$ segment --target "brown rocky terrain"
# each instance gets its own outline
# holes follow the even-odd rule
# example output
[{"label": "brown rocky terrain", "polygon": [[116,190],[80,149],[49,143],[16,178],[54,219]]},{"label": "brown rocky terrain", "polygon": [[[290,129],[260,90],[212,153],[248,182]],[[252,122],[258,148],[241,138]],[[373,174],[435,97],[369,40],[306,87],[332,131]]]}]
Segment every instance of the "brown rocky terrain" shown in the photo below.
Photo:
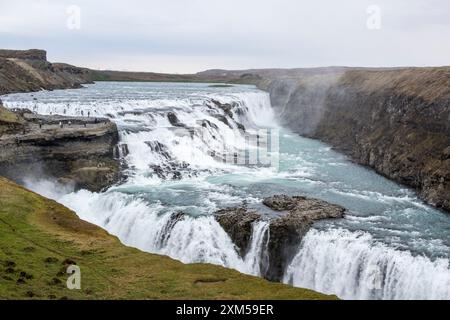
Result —
[{"label": "brown rocky terrain", "polygon": [[0,95],[15,92],[21,92],[36,91],[44,89],[49,90],[71,88],[80,88],[81,84],[91,82],[92,75],[90,70],[60,63],[51,63],[47,61],[45,50],[31,49],[33,50],[0,50]]},{"label": "brown rocky terrain", "polygon": [[223,228],[229,235],[238,249],[238,251],[243,258],[248,251],[251,240],[253,227],[254,223],[263,219],[269,221],[269,228],[264,241],[267,245],[267,261],[261,258],[261,263],[267,265],[261,265],[262,275],[265,278],[272,281],[280,281],[286,268],[296,253],[303,237],[308,232],[314,221],[332,218],[340,218],[344,216],[345,209],[337,205],[331,204],[321,200],[308,198],[300,196],[291,197],[284,195],[276,195],[276,196],[265,198],[263,204],[276,212],[276,217],[268,218],[259,213],[244,206],[235,208],[230,208],[219,210],[216,214],[216,219]]},{"label": "brown rocky terrain", "polygon": [[[106,119],[80,118],[75,118],[55,116],[40,116],[27,111],[16,113],[7,110],[0,105],[0,175],[22,183],[24,178],[33,177],[55,178],[61,183],[70,185],[77,189],[84,188],[94,191],[98,191],[118,181],[119,177],[119,163],[114,157],[114,152],[118,139],[118,132],[115,124]],[[62,129],[60,123],[64,124]]]}]

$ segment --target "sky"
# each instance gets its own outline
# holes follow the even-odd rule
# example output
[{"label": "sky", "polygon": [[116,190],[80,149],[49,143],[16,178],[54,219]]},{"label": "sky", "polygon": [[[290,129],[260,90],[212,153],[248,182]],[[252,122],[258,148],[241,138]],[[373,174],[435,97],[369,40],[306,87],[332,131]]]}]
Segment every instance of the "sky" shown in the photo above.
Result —
[{"label": "sky", "polygon": [[433,66],[450,65],[450,0],[319,0],[312,1],[292,0],[108,0],[0,0],[0,48],[19,49],[39,48],[47,50],[49,61],[70,63],[75,65],[99,69],[180,73],[192,73],[209,69],[287,68],[329,66]]}]

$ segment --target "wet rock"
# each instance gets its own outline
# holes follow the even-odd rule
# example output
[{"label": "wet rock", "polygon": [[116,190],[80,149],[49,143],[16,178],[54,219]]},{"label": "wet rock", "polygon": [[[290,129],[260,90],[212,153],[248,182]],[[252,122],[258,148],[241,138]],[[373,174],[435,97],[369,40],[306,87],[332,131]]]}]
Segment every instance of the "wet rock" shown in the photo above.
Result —
[{"label": "wet rock", "polygon": [[236,122],[236,124],[239,130],[243,131],[247,130],[245,128],[245,126],[238,122]]},{"label": "wet rock", "polygon": [[172,176],[172,180],[181,180],[182,178],[182,176],[181,172],[177,171],[174,171]]},{"label": "wet rock", "polygon": [[201,121],[201,126],[205,128],[211,128],[216,130],[218,129],[217,125],[216,125],[208,120],[205,119]]},{"label": "wet rock", "polygon": [[345,209],[340,206],[332,204],[322,200],[304,197],[305,196],[294,196],[290,197],[285,195],[277,195],[263,199],[263,204],[275,211],[289,211],[289,214],[283,217],[296,216],[302,216],[312,221],[317,220],[331,218],[339,218],[343,217]]},{"label": "wet rock", "polygon": [[167,117],[172,126],[179,127],[185,127],[185,125],[179,121],[178,117],[177,116],[174,112],[168,112],[167,115]]},{"label": "wet rock", "polygon": [[[267,243],[268,264],[262,276],[268,280],[277,281],[281,280],[287,266],[298,251],[299,246],[304,235],[308,232],[314,221],[322,219],[343,217],[345,209],[337,205],[331,204],[321,200],[308,198],[300,196],[291,197],[284,195],[278,195],[263,199],[263,204],[279,213],[277,217],[269,220],[269,240]],[[251,238],[253,231],[253,224],[257,221],[263,219],[262,215],[243,206],[243,207],[225,209],[221,210],[216,213],[216,219],[228,234],[236,245],[241,256],[244,257],[249,248]]]},{"label": "wet rock", "polygon": [[184,162],[172,161],[167,162],[162,165],[151,165],[149,166],[153,173],[159,178],[165,180],[169,179],[176,180],[180,180],[184,176],[189,177],[196,176],[197,172],[191,169],[188,163]]},{"label": "wet rock", "polygon": [[155,173],[157,177],[164,180],[165,179],[167,179],[167,176],[164,169],[159,165],[151,165],[150,167],[153,171],[154,175]]},{"label": "wet rock", "polygon": [[253,223],[261,218],[260,214],[253,211],[249,211],[246,207],[239,207],[237,208],[233,208],[223,209],[216,212],[215,218],[232,239],[242,257],[244,256],[248,249],[250,240],[252,235]]},{"label": "wet rock", "polygon": [[165,225],[160,231],[162,236],[160,238],[159,244],[158,244],[160,248],[164,248],[167,244],[170,238],[171,234],[171,232],[177,223],[181,221],[185,218],[185,214],[182,212],[175,212],[177,213],[173,213]]},{"label": "wet rock", "polygon": [[[13,132],[9,131],[6,135],[0,135],[0,175],[20,183],[27,177],[46,178],[53,178],[61,183],[69,185],[77,189],[85,188],[94,191],[99,191],[114,184],[120,180],[120,162],[113,156],[119,138],[117,128],[115,124],[106,119],[88,120],[81,118],[69,118],[58,116],[27,115],[24,119],[24,128]],[[59,126],[59,121],[72,122],[71,126]],[[88,126],[82,125],[86,121],[90,121]],[[0,122],[0,132],[2,127]],[[38,124],[42,124],[42,129]]]},{"label": "wet rock", "polygon": [[224,111],[225,114],[231,118],[233,118],[233,113],[232,111],[235,105],[234,105],[227,103],[222,103],[216,100],[212,99],[211,101],[215,104],[214,105]]},{"label": "wet rock", "polygon": [[114,159],[121,159],[126,157],[129,153],[129,149],[127,144],[123,143],[119,144],[114,148]]},{"label": "wet rock", "polygon": [[228,126],[228,127],[233,128],[229,122],[226,116],[219,114],[213,114],[212,116],[214,117]]},{"label": "wet rock", "polygon": [[[297,202],[293,200],[294,197],[290,197],[285,195],[278,195],[272,197],[266,198],[263,200],[263,204],[272,209],[278,211],[282,211],[291,210],[295,208],[297,204]],[[295,197],[296,198],[306,199],[305,197],[301,197],[297,196],[299,197]]]},{"label": "wet rock", "polygon": [[152,151],[157,153],[164,157],[166,159],[171,159],[171,157],[168,149],[166,145],[163,144],[158,141],[147,141],[149,142],[145,142],[150,148]]}]

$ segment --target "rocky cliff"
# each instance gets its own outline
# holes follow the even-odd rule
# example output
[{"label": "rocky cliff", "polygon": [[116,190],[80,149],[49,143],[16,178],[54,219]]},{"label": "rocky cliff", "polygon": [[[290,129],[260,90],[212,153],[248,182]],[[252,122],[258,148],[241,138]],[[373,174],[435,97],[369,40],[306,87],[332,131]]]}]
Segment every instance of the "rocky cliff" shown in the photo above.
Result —
[{"label": "rocky cliff", "polygon": [[41,116],[25,111],[18,113],[12,112],[3,108],[0,103],[0,176],[4,176],[22,183],[27,178],[54,178],[62,184],[69,185],[76,189],[85,188],[94,191],[98,191],[118,181],[119,177],[119,162],[114,159],[114,152],[118,139],[118,132],[115,124],[106,119],[75,118],[52,116]]},{"label": "rocky cliff", "polygon": [[257,83],[259,87],[270,92],[273,105],[277,112],[280,121],[299,134],[323,140],[348,155],[358,163],[372,167],[382,175],[413,188],[429,203],[450,212],[450,67],[436,68],[359,69],[319,69],[315,72],[302,73],[286,76],[268,76]]},{"label": "rocky cliff", "polygon": [[[278,283],[273,283],[218,266],[206,264],[184,264],[164,256],[147,253],[122,245],[119,240],[100,228],[79,219],[75,213],[53,201],[44,198],[0,177],[0,299],[78,299],[83,300],[102,299],[143,299],[251,299],[255,300],[270,299],[338,299],[335,297]],[[69,276],[67,272],[69,265],[78,265],[82,273],[81,290],[69,290],[66,285]]]},{"label": "rocky cliff", "polygon": [[76,88],[81,87],[81,84],[91,82],[92,75],[90,70],[84,68],[80,68],[65,64],[47,62],[46,53],[44,50],[31,49],[33,50],[0,50],[0,95],[15,92],[37,91],[43,89],[51,90],[55,89]]}]

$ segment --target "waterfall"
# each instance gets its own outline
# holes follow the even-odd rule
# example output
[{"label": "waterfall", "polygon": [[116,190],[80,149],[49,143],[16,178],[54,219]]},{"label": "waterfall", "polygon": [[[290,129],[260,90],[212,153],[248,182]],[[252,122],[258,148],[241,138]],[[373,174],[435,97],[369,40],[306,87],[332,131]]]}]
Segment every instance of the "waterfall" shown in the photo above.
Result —
[{"label": "waterfall", "polygon": [[257,276],[263,275],[267,270],[264,269],[268,267],[268,259],[269,259],[267,250],[270,237],[269,230],[269,223],[266,221],[258,221],[253,224],[252,235],[250,241],[250,247],[248,251],[245,256],[244,261],[250,273]]},{"label": "waterfall", "polygon": [[335,294],[344,299],[450,299],[450,283],[449,260],[443,258],[432,261],[428,258],[423,256],[414,256],[408,251],[400,251],[375,241],[370,234],[362,232],[352,232],[342,229],[336,229],[321,231],[312,229],[305,237],[300,250],[288,268],[283,281],[297,286],[309,288],[326,293]]},{"label": "waterfall", "polygon": [[[119,126],[120,143],[114,154],[125,164],[127,180],[102,193],[93,193],[86,190],[73,191],[51,182],[27,180],[27,187],[56,200],[75,211],[82,219],[100,226],[116,236],[125,244],[148,252],[167,255],[186,263],[202,262],[220,265],[258,276],[265,274],[268,262],[269,225],[267,221],[259,221],[253,224],[249,247],[243,259],[232,241],[212,215],[219,209],[243,203],[261,205],[262,192],[307,194],[316,197],[327,196],[356,212],[361,211],[360,217],[350,215],[341,222],[335,221],[328,230],[311,229],[305,236],[298,252],[286,270],[283,282],[336,295],[345,299],[450,299],[450,272],[447,251],[448,219],[421,203],[412,204],[403,188],[371,172],[358,176],[363,169],[345,160],[341,160],[327,147],[291,134],[281,138],[280,145],[285,148],[280,172],[269,167],[238,165],[223,161],[225,154],[233,155],[247,149],[261,149],[261,144],[249,144],[246,136],[253,130],[277,126],[268,94],[248,87],[233,89],[227,92],[210,89],[204,85],[98,83],[85,89],[35,93],[35,99],[25,94],[8,95],[2,99],[8,108],[26,108],[42,114],[58,114],[72,116],[108,117]],[[374,239],[372,234],[383,235],[387,229],[415,234],[429,247],[438,248],[441,257],[433,260],[421,252],[415,254],[410,241],[400,249]],[[434,233],[420,231],[424,225],[442,227]],[[357,228],[368,232],[350,231],[358,222]],[[411,228],[414,223],[420,228]]]}]

